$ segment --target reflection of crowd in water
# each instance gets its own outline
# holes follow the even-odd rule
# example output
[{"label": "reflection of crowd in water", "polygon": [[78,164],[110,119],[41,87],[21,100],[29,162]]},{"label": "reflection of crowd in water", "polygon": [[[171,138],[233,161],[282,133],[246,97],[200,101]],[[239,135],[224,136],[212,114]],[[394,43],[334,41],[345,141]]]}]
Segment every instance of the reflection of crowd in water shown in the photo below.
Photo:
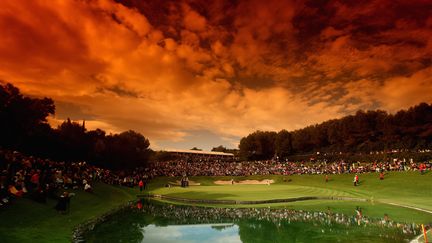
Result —
[{"label": "reflection of crowd in water", "polygon": [[382,172],[391,171],[419,171],[431,169],[431,163],[416,163],[411,161],[401,160],[396,160],[384,162],[363,163],[359,162],[353,163],[349,163],[344,161],[330,162],[283,162],[270,160],[262,161],[233,162],[231,161],[215,160],[189,161],[186,159],[180,159],[169,161],[152,163],[143,171],[151,177],[162,176],[183,176],[186,172],[188,176],[237,176],[260,175],[280,175],[303,174],[331,174],[354,173]]},{"label": "reflection of crowd in water", "polygon": [[356,216],[349,216],[339,213],[333,213],[330,209],[326,212],[318,212],[298,211],[287,209],[261,208],[220,208],[198,207],[189,206],[159,205],[139,201],[137,207],[139,210],[156,217],[162,217],[175,220],[175,224],[189,224],[192,219],[194,224],[199,223],[203,224],[217,223],[236,222],[242,219],[254,219],[268,221],[278,225],[282,222],[296,222],[319,223],[326,226],[339,225],[343,225],[348,227],[355,226],[372,226],[389,228],[401,230],[405,234],[415,235],[420,233],[420,225],[400,223],[390,220],[386,214],[383,219],[373,219],[363,216],[361,212],[361,208],[356,208]]}]

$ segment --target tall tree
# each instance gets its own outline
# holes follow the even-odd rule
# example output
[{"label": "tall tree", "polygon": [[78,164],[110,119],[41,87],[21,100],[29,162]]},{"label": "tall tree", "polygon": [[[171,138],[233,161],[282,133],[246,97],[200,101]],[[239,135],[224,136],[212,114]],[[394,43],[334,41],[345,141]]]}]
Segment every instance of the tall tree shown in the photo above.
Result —
[{"label": "tall tree", "polygon": [[211,151],[216,152],[226,152],[227,150],[227,148],[221,145],[217,146],[219,147],[213,147]]},{"label": "tall tree", "polygon": [[293,153],[291,132],[290,134],[287,130],[282,130],[277,134],[275,142],[275,147],[276,153],[279,158],[280,159],[284,159]]},{"label": "tall tree", "polygon": [[21,149],[25,148],[30,138],[41,131],[46,129],[48,115],[54,114],[55,110],[54,102],[48,98],[32,98],[24,96],[20,93],[19,89],[9,83],[3,85],[0,81],[0,145],[7,147]]},{"label": "tall tree", "polygon": [[250,160],[259,160],[270,159],[275,156],[275,141],[277,134],[276,132],[262,131],[257,131],[241,139],[239,146],[240,151],[240,155],[243,159]]},{"label": "tall tree", "polygon": [[72,122],[69,118],[61,124],[57,129],[57,133],[59,137],[59,143],[61,144],[62,148],[60,152],[64,159],[70,161],[83,160],[87,160],[92,146],[91,145],[87,135],[86,130],[83,124],[80,124],[76,122]]},{"label": "tall tree", "polygon": [[106,160],[108,166],[115,169],[126,168],[133,168],[139,166],[145,166],[147,162],[150,155],[150,150],[149,148],[150,144],[149,140],[139,133],[131,130],[114,135],[111,135],[107,137],[106,147],[104,157]]}]

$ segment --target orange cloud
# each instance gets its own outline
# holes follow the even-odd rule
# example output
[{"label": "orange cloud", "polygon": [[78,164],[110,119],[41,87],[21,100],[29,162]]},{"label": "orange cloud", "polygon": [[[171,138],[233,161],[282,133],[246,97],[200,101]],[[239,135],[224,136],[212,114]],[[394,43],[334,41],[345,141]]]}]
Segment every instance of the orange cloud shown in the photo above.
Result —
[{"label": "orange cloud", "polygon": [[183,141],[187,136],[187,131],[210,130],[232,145],[234,137],[240,137],[258,129],[265,130],[296,129],[363,109],[381,108],[393,111],[424,101],[430,102],[432,41],[430,28],[432,21],[424,9],[428,2],[414,1],[401,2],[404,12],[395,4],[388,8],[388,1],[345,4],[333,2],[327,4],[303,1],[240,1],[234,4],[230,1],[180,1],[159,5],[153,2],[127,1],[123,4],[110,0],[82,1],[33,1],[26,3],[10,0],[3,0],[0,4],[0,79],[12,82],[28,95],[53,97],[57,104],[57,116],[50,119],[53,126],[69,116],[76,120],[85,119],[89,129],[99,127],[111,132],[134,129],[149,137],[159,147],[163,147],[163,140]]},{"label": "orange cloud", "polygon": [[185,15],[183,22],[184,21],[185,28],[192,31],[201,31],[205,30],[206,26],[206,19],[198,13],[190,8],[188,5],[184,5],[184,9]]}]

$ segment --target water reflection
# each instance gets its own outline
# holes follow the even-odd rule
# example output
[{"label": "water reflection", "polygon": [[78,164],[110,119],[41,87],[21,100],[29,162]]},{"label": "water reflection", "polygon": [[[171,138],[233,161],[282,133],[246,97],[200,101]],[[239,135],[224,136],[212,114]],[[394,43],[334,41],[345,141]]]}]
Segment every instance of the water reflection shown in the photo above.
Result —
[{"label": "water reflection", "polygon": [[362,215],[361,208],[357,208],[357,214],[353,216],[330,212],[317,212],[297,211],[286,209],[252,208],[235,209],[231,208],[213,208],[186,206],[178,206],[167,204],[156,203],[149,201],[142,201],[133,207],[124,210],[114,215],[106,222],[98,226],[86,236],[88,242],[222,242],[226,243],[231,242],[337,242],[405,242],[421,232],[418,225],[398,223],[390,220],[386,217],[382,219],[371,219]]},{"label": "water reflection", "polygon": [[159,227],[152,224],[144,227],[145,237],[143,242],[155,242],[162,243],[166,242],[189,243],[216,242],[231,243],[240,243],[242,242],[239,235],[239,226],[234,224],[208,224],[186,225],[172,225],[164,227]]}]

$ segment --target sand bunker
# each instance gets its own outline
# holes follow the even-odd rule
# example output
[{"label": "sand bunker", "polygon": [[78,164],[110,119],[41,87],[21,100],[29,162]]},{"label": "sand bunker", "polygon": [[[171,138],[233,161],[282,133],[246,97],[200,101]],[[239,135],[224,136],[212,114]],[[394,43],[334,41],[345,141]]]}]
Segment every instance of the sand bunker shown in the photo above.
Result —
[{"label": "sand bunker", "polygon": [[222,185],[240,184],[257,185],[255,184],[269,185],[275,182],[271,179],[265,179],[260,181],[258,180],[246,180],[236,181],[228,180],[226,181],[222,180],[214,181],[215,184]]},{"label": "sand bunker", "polygon": [[[194,181],[189,180],[189,186],[198,186],[201,184]],[[179,180],[175,181],[177,182],[170,182],[171,185],[175,185],[179,186],[181,185],[181,181]]]}]

